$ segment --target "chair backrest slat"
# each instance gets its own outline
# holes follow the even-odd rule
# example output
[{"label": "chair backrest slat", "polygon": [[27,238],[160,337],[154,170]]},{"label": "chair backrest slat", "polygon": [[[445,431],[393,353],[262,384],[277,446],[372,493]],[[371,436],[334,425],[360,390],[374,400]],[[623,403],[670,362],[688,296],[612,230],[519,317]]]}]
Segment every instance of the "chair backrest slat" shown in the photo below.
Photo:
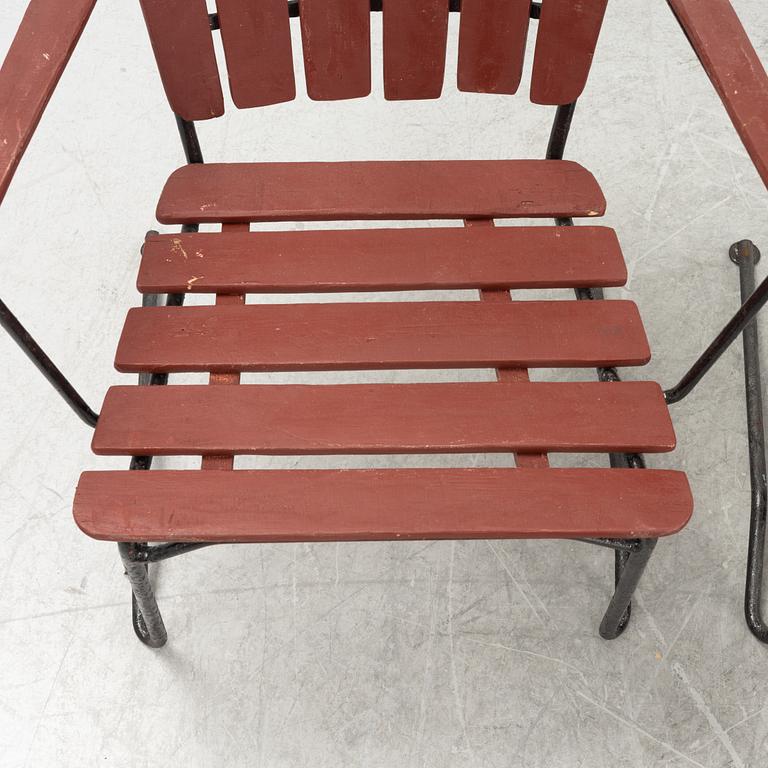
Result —
[{"label": "chair backrest slat", "polygon": [[516,93],[522,76],[530,11],[530,0],[462,0],[460,22],[457,83],[460,91],[470,92],[512,94]]},{"label": "chair backrest slat", "polygon": [[[282,0],[215,0],[233,100],[240,109],[290,101],[296,96],[290,17],[298,13],[307,92],[313,100],[338,100],[365,97],[371,92],[371,9],[383,11],[383,55],[384,95],[387,100],[434,99],[441,95],[445,72],[449,10],[456,7],[455,0],[386,0],[378,5],[369,0],[302,0],[298,6]],[[174,112],[191,121],[223,115],[224,107],[206,0],[140,0],[165,90]],[[519,89],[524,65],[531,7],[529,0],[461,0],[457,76],[458,89],[467,92],[513,94]],[[530,92],[533,103],[559,105],[575,102],[585,87],[608,0],[543,0],[537,27]]]},{"label": "chair backrest slat", "polygon": [[316,100],[335,100],[361,97],[369,95],[371,88],[370,39],[370,0],[302,0],[300,17],[307,90],[309,97]]},{"label": "chair backrest slat", "polygon": [[557,105],[570,103],[576,100],[583,91],[588,75],[608,0],[544,0],[542,7],[534,58],[531,86],[531,100],[536,104]]},{"label": "chair backrest slat", "polygon": [[290,23],[285,0],[217,0],[219,22],[229,77],[230,90],[235,105],[240,108],[263,106],[293,100],[296,94],[291,42]]},{"label": "chair backrest slat", "polygon": [[383,4],[383,46],[384,94],[386,99],[394,100],[438,98],[442,93],[445,65],[449,4],[448,0],[386,0]]},{"label": "chair backrest slat", "polygon": [[200,120],[219,116],[224,113],[223,97],[205,0],[140,0],[153,49],[164,88],[171,107],[176,113],[188,120]]}]

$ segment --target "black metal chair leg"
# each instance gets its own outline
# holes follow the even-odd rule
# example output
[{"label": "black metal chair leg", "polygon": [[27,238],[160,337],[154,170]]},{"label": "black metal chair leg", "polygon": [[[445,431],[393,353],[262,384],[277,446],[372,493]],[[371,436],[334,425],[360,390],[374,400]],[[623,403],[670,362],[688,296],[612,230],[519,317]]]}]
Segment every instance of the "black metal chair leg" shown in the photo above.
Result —
[{"label": "black metal chair leg", "polygon": [[[615,550],[614,573],[614,582],[615,588],[618,586],[627,563],[630,553],[623,550]],[[630,600],[620,620],[617,636],[622,633],[630,621],[632,605]]]},{"label": "black metal chair leg", "polygon": [[[154,594],[149,578],[146,547],[135,543],[118,543],[118,547],[132,590],[132,622],[135,634],[146,645],[153,648],[162,647],[167,641],[167,633]],[[139,384],[146,386],[165,385],[168,379],[168,373],[140,373]],[[130,469],[134,471],[148,471],[152,464],[152,456],[134,456],[131,460]],[[159,306],[163,303],[161,294],[145,294],[142,299],[142,306]],[[182,306],[184,299],[184,294],[167,294],[164,302],[166,306]],[[182,232],[198,231],[197,223],[182,226]],[[158,234],[156,230],[149,230],[145,237]]]},{"label": "black metal chair leg", "polygon": [[118,547],[132,590],[132,617],[134,630],[138,638],[146,645],[153,648],[163,647],[167,640],[167,633],[154,594],[148,575],[148,563],[136,560],[136,550],[135,545],[128,543],[119,543]]},{"label": "black metal chair leg", "polygon": [[761,601],[766,524],[766,481],[764,473],[761,479],[753,483],[751,505],[751,511],[744,606],[746,623],[754,636],[763,643],[768,643],[768,627],[762,617]]},{"label": "black metal chair leg", "polygon": [[[744,606],[746,622],[753,635],[763,643],[768,643],[768,625],[763,621],[761,603],[766,526],[766,497],[767,487],[764,426],[758,330],[756,318],[743,329],[743,343],[751,493],[751,510]],[[755,268],[760,258],[760,252],[749,240],[743,240],[731,246],[729,253],[731,259],[739,268],[742,303],[755,291]]]},{"label": "black metal chair leg", "polygon": [[656,539],[641,540],[638,548],[629,554],[624,565],[619,569],[620,573],[613,597],[604,616],[599,629],[600,635],[605,639],[614,639],[620,635],[628,623],[630,614],[628,609],[632,597],[656,544]]}]

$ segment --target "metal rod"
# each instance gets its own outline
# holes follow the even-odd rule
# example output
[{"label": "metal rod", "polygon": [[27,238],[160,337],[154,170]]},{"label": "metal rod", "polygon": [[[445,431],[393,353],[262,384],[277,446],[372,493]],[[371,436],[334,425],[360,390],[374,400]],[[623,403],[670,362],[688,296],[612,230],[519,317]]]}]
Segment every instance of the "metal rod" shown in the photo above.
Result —
[{"label": "metal rod", "polygon": [[69,381],[43,350],[2,300],[0,300],[0,324],[17,344],[52,386],[82,421],[91,427],[95,427],[99,415],[91,409]]},{"label": "metal rod", "polygon": [[[757,321],[753,318],[743,330],[743,344],[751,498],[749,541],[748,545],[744,607],[746,623],[754,636],[763,643],[768,643],[768,626],[763,619],[761,604],[766,526],[767,487],[764,424],[758,330]],[[741,302],[755,293],[755,268],[760,256],[758,249],[750,241],[742,241],[732,246],[729,252],[731,260],[739,266]]]},{"label": "metal rod", "polygon": [[553,122],[546,153],[546,159],[551,160],[562,160],[563,158],[571,124],[576,106],[576,101],[572,103],[558,106],[556,112],[555,118]]},{"label": "metal rod", "polygon": [[638,550],[629,555],[617,581],[615,592],[601,622],[599,632],[604,639],[614,639],[620,635],[624,629],[629,618],[629,608],[632,596],[643,573],[656,544],[656,539],[645,539]]},{"label": "metal rod", "polygon": [[137,545],[128,543],[118,543],[118,549],[131,585],[132,593],[133,627],[137,637],[145,644],[153,648],[163,647],[167,640],[167,633],[149,579],[147,562],[136,561]]},{"label": "metal rod", "polygon": [[[287,5],[289,17],[298,17],[300,14],[300,5],[299,0],[288,0]],[[541,2],[533,1],[530,5],[530,9],[529,14],[531,19],[538,20],[541,14]],[[208,13],[210,30],[220,30],[220,22],[218,13]],[[370,0],[370,12],[381,12],[383,9],[383,0]],[[449,0],[449,12],[460,12],[461,0]]]},{"label": "metal rod", "polygon": [[138,562],[145,563],[157,562],[190,552],[205,547],[224,542],[172,542],[152,545],[148,544],[133,544],[133,559]]},{"label": "metal rod", "polygon": [[640,540],[601,538],[588,537],[584,538],[571,539],[573,540],[613,549],[619,552],[632,552],[637,550],[640,545]]},{"label": "metal rod", "polygon": [[[663,393],[668,404],[677,403],[686,397],[696,386],[710,369],[759,312],[768,300],[768,277],[754,290],[754,278],[751,284],[753,290],[745,296],[742,290],[742,305],[732,318],[677,384]],[[760,260],[760,252],[750,240],[743,240],[731,246],[731,260],[740,265],[742,261],[753,261],[753,266]]]},{"label": "metal rod", "polygon": [[[614,594],[621,580],[624,574],[631,552],[617,549],[614,554]],[[632,595],[630,593],[630,600],[627,604],[624,612],[619,623],[619,634],[625,629],[631,619],[632,607],[631,599]]]},{"label": "metal rod", "polygon": [[175,117],[179,133],[187,163],[192,164],[203,163],[204,161],[197,134],[194,121],[188,121],[176,114]]}]

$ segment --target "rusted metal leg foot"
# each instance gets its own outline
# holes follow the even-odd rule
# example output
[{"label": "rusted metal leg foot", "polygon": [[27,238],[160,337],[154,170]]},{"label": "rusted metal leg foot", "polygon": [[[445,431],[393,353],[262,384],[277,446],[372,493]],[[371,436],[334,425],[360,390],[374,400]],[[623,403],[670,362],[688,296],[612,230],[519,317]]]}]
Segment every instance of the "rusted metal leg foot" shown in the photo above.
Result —
[{"label": "rusted metal leg foot", "polygon": [[167,633],[154,594],[148,575],[148,562],[136,559],[140,549],[133,543],[119,543],[118,547],[132,590],[132,617],[134,630],[138,638],[146,645],[153,648],[163,647],[167,640]]},{"label": "rusted metal leg foot", "polygon": [[[743,342],[751,495],[751,510],[744,607],[746,623],[754,636],[763,643],[768,643],[768,626],[763,619],[761,603],[766,525],[767,485],[762,393],[758,330],[755,318],[743,330]],[[729,251],[730,258],[739,268],[742,303],[755,291],[755,267],[760,258],[760,252],[750,240],[743,240],[732,245]]]},{"label": "rusted metal leg foot", "polygon": [[614,639],[620,635],[626,627],[630,617],[629,606],[636,587],[644,571],[656,544],[656,539],[639,540],[637,548],[630,552],[622,566],[617,559],[616,568],[619,576],[613,597],[604,616],[599,629],[600,635],[605,639]]}]

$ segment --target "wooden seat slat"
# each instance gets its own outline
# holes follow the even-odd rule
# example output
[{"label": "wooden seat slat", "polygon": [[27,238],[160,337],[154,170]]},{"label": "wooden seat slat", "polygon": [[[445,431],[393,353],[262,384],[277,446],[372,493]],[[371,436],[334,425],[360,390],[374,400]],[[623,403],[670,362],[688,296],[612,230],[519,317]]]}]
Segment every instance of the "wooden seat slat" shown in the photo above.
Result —
[{"label": "wooden seat slat", "polygon": [[392,540],[397,539],[546,538],[583,537],[651,538],[677,533],[690,518],[693,499],[684,473],[666,470],[582,469],[373,469],[357,470],[111,471],[82,473],[74,499],[74,516],[79,527],[92,538],[122,541],[255,542]]},{"label": "wooden seat slat", "polygon": [[651,354],[637,308],[632,301],[531,301],[497,304],[474,302],[377,302],[133,308],[129,311],[116,354],[115,366],[122,372],[132,372],[341,370],[474,367],[582,367],[647,364]]},{"label": "wooden seat slat", "polygon": [[599,216],[605,212],[605,199],[593,175],[576,162],[552,160],[418,160],[408,161],[221,163],[189,164],[174,171],[166,182],[157,209],[158,220],[163,224],[262,221],[503,218],[518,217],[541,218]]},{"label": "wooden seat slat", "polygon": [[275,293],[457,289],[465,288],[504,289],[615,286],[624,285],[627,274],[622,252],[613,229],[605,227],[512,227],[459,228],[455,227],[351,230],[314,230],[279,232],[207,233],[150,235],[145,242],[137,286],[144,293],[186,292],[201,293]]}]

